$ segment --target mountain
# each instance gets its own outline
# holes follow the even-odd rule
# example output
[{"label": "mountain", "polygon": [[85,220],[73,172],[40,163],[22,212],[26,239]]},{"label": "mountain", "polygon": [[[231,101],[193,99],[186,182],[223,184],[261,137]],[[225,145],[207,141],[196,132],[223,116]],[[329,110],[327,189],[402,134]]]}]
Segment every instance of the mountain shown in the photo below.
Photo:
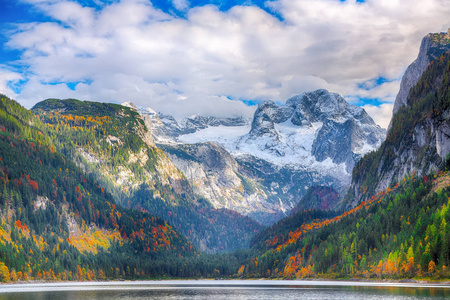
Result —
[{"label": "mountain", "polygon": [[[58,129],[66,128],[70,138],[76,143],[76,131],[94,133],[97,125],[108,119],[95,115],[84,119],[76,118],[77,127],[70,129],[57,114],[52,114],[53,122],[47,124],[14,101],[2,95],[0,99],[0,218],[0,258],[1,266],[0,281],[18,280],[90,280],[112,278],[143,278],[165,275],[173,276],[177,274],[169,270],[175,265],[184,262],[181,257],[196,257],[197,251],[193,246],[182,234],[160,218],[146,212],[124,208],[119,205],[108,191],[101,187],[100,183],[86,173],[74,162],[58,150],[59,146],[54,143]],[[54,109],[61,109],[58,102],[54,102]]]},{"label": "mountain", "polygon": [[[353,171],[353,177],[350,191],[345,200],[347,207],[356,206],[359,202],[370,197],[376,193],[384,190],[389,186],[401,181],[408,174],[426,175],[433,170],[437,172],[442,169],[450,149],[450,124],[448,103],[448,76],[447,72],[448,52],[441,53],[446,49],[450,50],[450,40],[448,34],[441,33],[439,34],[430,34],[425,37],[420,50],[419,58],[424,57],[431,60],[415,85],[411,88],[404,104],[398,104],[399,109],[393,116],[386,140],[377,151],[370,153],[357,163]],[[412,70],[417,70],[417,59],[408,69],[405,75],[408,79]],[[401,82],[409,82],[407,79]],[[403,93],[402,89],[399,94]],[[402,99],[399,95],[398,99]]]},{"label": "mountain", "polygon": [[378,126],[363,109],[349,104],[340,95],[323,90],[318,90],[293,97],[287,100],[285,105],[278,105],[270,100],[261,104],[256,111],[249,134],[241,138],[236,148],[248,152],[255,151],[265,153],[270,153],[275,161],[280,160],[293,165],[305,167],[327,174],[333,174],[338,182],[345,183],[349,178],[349,174],[355,163],[361,156],[378,147],[384,138],[385,131]]},{"label": "mountain", "polygon": [[445,33],[431,33],[424,37],[422,41],[417,59],[407,68],[402,78],[399,92],[396,97],[393,112],[394,114],[403,106],[407,105],[407,99],[411,88],[416,85],[418,81],[429,64],[434,60],[450,49],[450,29]]},{"label": "mountain", "polygon": [[[405,104],[394,114],[386,140],[379,149],[368,154],[358,161],[353,171],[352,186],[345,198],[348,202],[343,213],[309,210],[302,210],[261,231],[252,241],[253,256],[248,259],[241,268],[241,276],[256,277],[306,278],[315,277],[327,278],[346,277],[393,279],[418,277],[449,278],[450,250],[449,238],[450,174],[450,133],[448,129],[450,125],[450,52],[441,52],[426,68],[409,92]],[[429,53],[439,53],[442,43],[436,49],[428,48]],[[433,34],[428,36],[438,37],[446,34]],[[312,187],[311,194],[317,194]]]},{"label": "mountain", "polygon": [[132,104],[121,105],[84,101],[73,99],[48,99],[35,105],[32,110],[43,122],[46,133],[53,138],[57,149],[85,171],[87,175],[97,180],[105,190],[112,194],[117,203],[125,207],[147,211],[166,220],[186,236],[199,250],[207,252],[224,252],[247,247],[252,235],[261,228],[259,224],[247,217],[226,209],[215,209],[207,199],[196,195],[190,183],[168,156],[156,146],[146,121],[136,110]]},{"label": "mountain", "polygon": [[290,214],[292,215],[304,210],[311,210],[309,209],[318,210],[333,210],[339,207],[341,202],[341,197],[339,193],[331,187],[327,186],[313,186],[308,189],[306,194],[297,204],[291,211]]},{"label": "mountain", "polygon": [[350,172],[356,161],[363,155],[379,146],[384,138],[384,130],[377,126],[363,109],[350,105],[340,95],[323,90],[318,90],[288,99],[285,105],[279,105],[272,101],[267,101],[259,105],[252,120],[241,118],[221,118],[197,116],[188,118],[178,122],[172,117],[156,113],[150,109],[139,110],[159,147],[163,149],[177,167],[193,185],[194,192],[208,199],[216,208],[228,208],[252,217],[263,224],[270,225],[289,213],[311,186],[316,185],[332,186],[343,195],[350,184]]},{"label": "mountain", "polygon": [[185,118],[179,122],[172,116],[155,112],[155,111],[150,108],[143,108],[138,110],[145,121],[156,142],[160,144],[165,144],[176,143],[179,136],[190,134],[205,129],[212,127],[239,127],[249,125],[247,124],[251,121],[243,117],[230,117],[196,116]]}]

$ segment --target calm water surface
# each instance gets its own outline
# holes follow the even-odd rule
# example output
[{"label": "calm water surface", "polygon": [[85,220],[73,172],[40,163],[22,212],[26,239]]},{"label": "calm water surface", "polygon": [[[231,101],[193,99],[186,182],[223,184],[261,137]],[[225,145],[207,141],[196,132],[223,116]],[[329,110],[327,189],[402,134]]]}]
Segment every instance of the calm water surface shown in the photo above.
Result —
[{"label": "calm water surface", "polygon": [[232,300],[251,299],[259,300],[264,299],[320,299],[373,300],[383,299],[402,300],[425,299],[450,299],[450,286],[378,283],[317,281],[268,281],[264,280],[246,281],[233,280],[219,281],[157,281],[90,283],[27,284],[21,285],[0,285],[0,300],[86,300],[90,299],[97,300],[117,299],[134,300],[152,299],[169,300],[194,299]]}]

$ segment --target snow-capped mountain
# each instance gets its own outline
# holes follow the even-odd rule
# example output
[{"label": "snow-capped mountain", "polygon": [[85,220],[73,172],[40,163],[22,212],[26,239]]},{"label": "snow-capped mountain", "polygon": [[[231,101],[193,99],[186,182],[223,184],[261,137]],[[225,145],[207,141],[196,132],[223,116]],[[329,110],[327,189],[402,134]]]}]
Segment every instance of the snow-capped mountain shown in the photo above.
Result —
[{"label": "snow-capped mountain", "polygon": [[166,144],[179,143],[178,137],[194,133],[201,130],[206,130],[212,127],[238,127],[247,126],[252,120],[241,117],[220,118],[212,116],[194,116],[186,118],[178,122],[173,116],[155,112],[152,108],[143,108],[138,111],[143,117],[146,122],[146,125],[150,128],[157,143]]},{"label": "snow-capped mountain", "polygon": [[[200,116],[191,117],[178,122],[173,117],[156,113],[149,109],[141,109],[140,112],[152,132],[157,144],[171,145],[163,148],[178,167],[193,184],[195,190],[209,200],[216,207],[230,208],[253,217],[266,224],[267,213],[279,217],[268,218],[274,221],[295,205],[311,186],[318,184],[332,186],[343,195],[350,184],[352,167],[361,156],[378,147],[385,138],[385,130],[378,126],[363,109],[349,104],[340,95],[323,90],[318,90],[289,98],[284,105],[270,101],[266,101],[259,105],[252,120],[241,118],[220,118]],[[201,144],[212,149],[218,146],[227,151],[213,151],[220,154],[216,161],[233,161],[233,165],[225,169],[212,167],[210,162],[205,161],[197,147],[182,146]],[[219,169],[223,173],[215,177],[213,173]]]},{"label": "snow-capped mountain", "polygon": [[186,129],[175,139],[180,143],[195,143],[212,141],[220,145],[235,156],[249,154],[281,166],[289,165],[296,168],[302,168],[335,174],[338,179],[347,182],[350,178],[350,174],[355,162],[363,155],[377,148],[385,138],[385,130],[378,126],[362,108],[348,104],[340,95],[323,90],[319,90],[312,92],[304,93],[287,100],[285,105],[279,105],[272,101],[266,101],[260,104],[251,123],[242,122],[233,126],[223,124],[201,128],[197,127],[196,131],[188,134]]},{"label": "snow-capped mountain", "polygon": [[285,105],[278,105],[272,101],[266,101],[259,106],[253,119],[251,131],[237,142],[237,148],[245,152],[260,156],[264,153],[269,153],[274,157],[266,159],[324,171],[330,168],[335,172],[337,168],[345,168],[344,176],[338,175],[338,177],[348,178],[355,163],[361,156],[377,148],[385,138],[385,130],[375,124],[372,118],[361,108],[348,104],[343,97],[335,93],[330,93],[325,90],[317,90],[293,97],[287,100]]}]

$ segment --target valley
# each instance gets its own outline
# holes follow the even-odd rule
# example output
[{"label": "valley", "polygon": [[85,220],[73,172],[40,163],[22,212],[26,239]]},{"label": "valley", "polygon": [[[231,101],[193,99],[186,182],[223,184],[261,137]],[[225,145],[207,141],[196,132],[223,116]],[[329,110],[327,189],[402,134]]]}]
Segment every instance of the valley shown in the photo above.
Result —
[{"label": "valley", "polygon": [[145,107],[140,109],[131,102],[117,104],[71,99],[46,99],[27,109],[5,95],[0,96],[0,281],[7,282],[36,280],[55,281],[76,281],[163,278],[327,278],[399,279],[412,278],[448,279],[450,275],[449,213],[450,181],[450,49],[447,32],[424,36],[417,60],[406,70],[396,102],[393,116],[387,132],[375,123],[364,109],[350,104],[340,95],[323,89],[303,93],[280,103],[267,100],[259,104],[252,119],[234,116],[222,117],[196,115],[180,120]]}]

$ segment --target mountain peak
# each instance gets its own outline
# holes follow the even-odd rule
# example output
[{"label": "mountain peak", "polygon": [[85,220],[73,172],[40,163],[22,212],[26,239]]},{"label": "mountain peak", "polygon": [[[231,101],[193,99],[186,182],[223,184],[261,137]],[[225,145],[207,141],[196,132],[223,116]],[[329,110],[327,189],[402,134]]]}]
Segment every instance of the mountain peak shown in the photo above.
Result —
[{"label": "mountain peak", "polygon": [[[252,128],[247,139],[241,140],[240,148],[243,142],[258,144],[260,150],[276,154],[278,156],[284,156],[288,153],[295,156],[301,151],[312,154],[314,159],[307,164],[314,162],[323,162],[329,159],[335,164],[345,164],[349,173],[356,160],[362,155],[378,147],[385,136],[384,130],[379,127],[362,108],[348,104],[343,97],[336,93],[331,93],[324,89],[320,89],[315,91],[304,93],[293,97],[287,100],[285,105],[279,105],[272,101],[266,101],[259,105],[255,113]],[[309,155],[305,154],[303,160]]]},{"label": "mountain peak", "polygon": [[[250,215],[267,224],[267,215],[271,214],[275,218],[293,206],[307,191],[308,187],[319,184],[333,187],[342,194],[349,187],[352,167],[361,156],[377,148],[385,138],[385,131],[378,126],[363,109],[349,104],[338,94],[321,89],[295,96],[287,100],[285,105],[269,100],[262,102],[258,107],[251,121],[241,117],[223,118],[199,115],[184,119],[179,123],[167,116],[140,111],[151,119],[152,125],[147,125],[152,131],[156,140],[165,151],[174,157],[174,162],[180,170],[184,170],[187,177],[194,181],[196,191],[212,201],[218,207],[238,207],[239,211]],[[209,157],[214,157],[221,161],[235,161],[219,171],[204,161]],[[245,200],[241,203],[236,202],[239,197]],[[216,151],[219,146],[227,151]]]},{"label": "mountain peak", "polygon": [[123,106],[128,107],[136,111],[138,111],[138,107],[133,103],[128,101],[129,102],[124,102],[120,104]]},{"label": "mountain peak", "polygon": [[[435,33],[430,33],[422,39],[418,56],[414,62],[409,65],[404,74],[401,81],[399,93],[397,95],[394,105],[393,114],[395,114],[402,106],[407,105],[407,98],[412,87],[415,86],[426,69],[429,64],[434,60],[450,49],[450,28],[447,32]],[[392,127],[390,123],[389,128]]]},{"label": "mountain peak", "polygon": [[[374,152],[360,160],[353,171],[353,181],[347,199],[353,202],[349,206],[354,206],[376,193],[384,190],[393,183],[399,182],[410,174],[427,175],[433,170],[441,170],[450,152],[450,111],[449,90],[450,74],[448,67],[450,60],[450,47],[449,40],[443,42],[444,38],[448,37],[448,33],[428,34],[422,42],[418,59],[410,65],[404,75],[396,103],[398,111],[394,111],[386,141],[381,146],[378,151]],[[438,57],[432,58],[440,51],[444,51]],[[423,68],[423,73],[420,64],[428,62]],[[430,56],[433,60],[429,61]]]}]

